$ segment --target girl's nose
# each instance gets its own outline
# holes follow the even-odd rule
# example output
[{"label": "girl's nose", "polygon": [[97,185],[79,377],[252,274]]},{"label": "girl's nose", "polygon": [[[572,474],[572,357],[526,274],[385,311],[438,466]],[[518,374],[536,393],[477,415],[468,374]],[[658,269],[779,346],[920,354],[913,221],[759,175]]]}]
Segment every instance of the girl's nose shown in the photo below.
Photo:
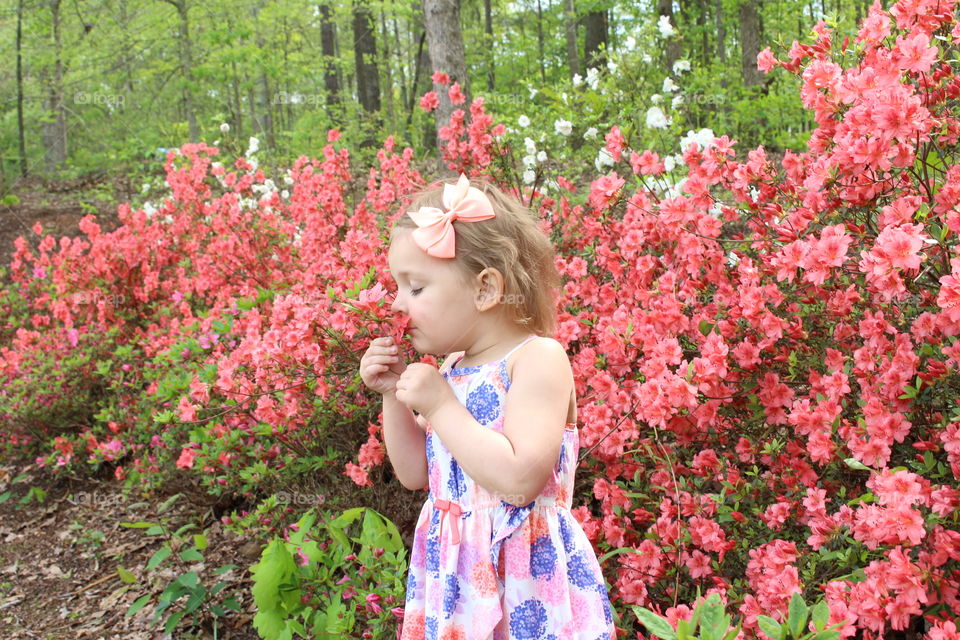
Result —
[{"label": "girl's nose", "polygon": [[391,310],[395,312],[399,310],[400,306],[399,304],[400,300],[400,296],[398,292],[397,294],[394,294],[393,299],[391,303]]}]

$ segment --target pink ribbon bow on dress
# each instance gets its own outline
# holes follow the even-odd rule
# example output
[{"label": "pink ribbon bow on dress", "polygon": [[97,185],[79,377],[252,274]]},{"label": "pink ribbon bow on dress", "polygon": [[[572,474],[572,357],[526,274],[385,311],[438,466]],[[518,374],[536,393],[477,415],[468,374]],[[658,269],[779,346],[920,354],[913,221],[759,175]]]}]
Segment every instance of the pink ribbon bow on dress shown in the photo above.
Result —
[{"label": "pink ribbon bow on dress", "polygon": [[460,544],[460,534],[458,524],[459,519],[463,512],[459,504],[445,499],[437,499],[434,504],[437,509],[441,511],[438,537],[442,535],[442,529],[444,517],[449,513],[451,517],[451,522],[453,529],[451,542],[454,546]]},{"label": "pink ribbon bow on dress", "polygon": [[411,211],[407,213],[419,227],[411,233],[417,245],[429,255],[439,258],[455,258],[455,232],[452,222],[457,219],[466,222],[475,222],[495,217],[494,209],[488,197],[480,190],[471,186],[466,175],[461,174],[456,184],[444,184],[442,202],[446,211],[433,207],[422,207],[417,211]]}]

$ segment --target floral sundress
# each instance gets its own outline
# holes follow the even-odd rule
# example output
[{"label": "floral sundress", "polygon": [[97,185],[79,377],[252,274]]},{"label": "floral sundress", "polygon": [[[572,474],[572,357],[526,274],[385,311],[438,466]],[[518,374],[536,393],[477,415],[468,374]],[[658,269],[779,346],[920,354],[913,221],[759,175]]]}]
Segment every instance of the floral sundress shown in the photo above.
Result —
[{"label": "floral sundress", "polygon": [[[579,444],[576,423],[567,423],[554,471],[539,497],[521,508],[495,497],[465,474],[437,435],[427,426],[426,447],[430,493],[421,511],[415,531],[409,569],[401,640],[616,640],[616,634],[608,594],[597,558],[587,536],[570,511]],[[510,385],[506,365],[508,355],[536,336],[528,337],[497,362],[457,369],[445,362],[441,371],[459,399],[479,423],[502,434],[504,421],[502,409]],[[447,360],[456,363],[463,357],[452,354]]]}]

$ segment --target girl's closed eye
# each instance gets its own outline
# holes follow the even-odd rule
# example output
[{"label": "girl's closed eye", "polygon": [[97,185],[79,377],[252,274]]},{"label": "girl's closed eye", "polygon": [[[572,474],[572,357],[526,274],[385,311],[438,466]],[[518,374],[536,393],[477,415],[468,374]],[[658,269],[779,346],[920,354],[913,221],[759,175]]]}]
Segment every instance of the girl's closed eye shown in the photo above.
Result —
[{"label": "girl's closed eye", "polygon": [[421,292],[423,287],[417,287],[419,288],[414,288],[410,290],[411,295],[416,296]]}]

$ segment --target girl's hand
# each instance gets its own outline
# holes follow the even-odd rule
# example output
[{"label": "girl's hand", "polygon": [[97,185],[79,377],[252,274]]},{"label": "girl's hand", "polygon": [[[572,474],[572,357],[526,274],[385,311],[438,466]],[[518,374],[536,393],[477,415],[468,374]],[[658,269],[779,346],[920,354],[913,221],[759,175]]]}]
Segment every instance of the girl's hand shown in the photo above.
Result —
[{"label": "girl's hand", "polygon": [[391,336],[374,339],[360,360],[360,372],[361,378],[366,386],[377,393],[384,394],[396,391],[397,383],[408,366],[401,360],[398,354],[398,348]]},{"label": "girl's hand", "polygon": [[456,397],[449,385],[443,378],[436,367],[425,363],[412,363],[407,367],[396,384],[396,398],[411,410],[420,414],[428,420],[431,414],[438,408],[450,400],[458,402]]}]

